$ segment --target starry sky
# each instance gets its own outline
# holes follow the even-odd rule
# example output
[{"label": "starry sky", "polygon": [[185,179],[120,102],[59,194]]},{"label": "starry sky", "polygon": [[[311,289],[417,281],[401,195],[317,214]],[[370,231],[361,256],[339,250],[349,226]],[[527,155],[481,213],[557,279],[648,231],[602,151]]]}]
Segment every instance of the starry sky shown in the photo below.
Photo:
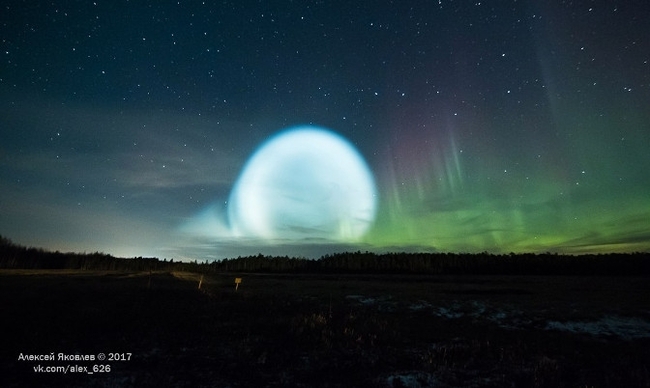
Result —
[{"label": "starry sky", "polygon": [[[309,257],[349,250],[380,252],[539,252],[584,253],[650,251],[650,4],[646,1],[451,1],[139,1],[117,0],[32,2],[4,0],[0,16],[0,234],[20,244],[68,252],[103,252],[123,257],[150,256],[188,260],[209,260],[257,253]],[[282,205],[273,211],[290,213],[295,233],[284,233],[280,224],[264,223],[268,235],[242,235],[233,231],[228,202],[250,158],[279,133],[295,127],[324,128],[348,142],[369,169],[374,187],[372,213],[362,231],[353,235],[314,232],[319,228]],[[268,207],[275,199],[268,191],[262,191]],[[339,164],[332,176],[347,176]]]}]

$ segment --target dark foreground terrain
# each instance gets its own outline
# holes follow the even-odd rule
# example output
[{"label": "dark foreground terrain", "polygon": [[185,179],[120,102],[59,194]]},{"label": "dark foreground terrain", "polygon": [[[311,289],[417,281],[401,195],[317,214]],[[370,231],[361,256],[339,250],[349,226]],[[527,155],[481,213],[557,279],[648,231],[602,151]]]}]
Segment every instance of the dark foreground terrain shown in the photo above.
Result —
[{"label": "dark foreground terrain", "polygon": [[[621,277],[450,276],[328,275],[243,275],[240,287],[235,292],[234,274],[205,276],[198,290],[201,275],[190,273],[139,273],[84,271],[5,270],[0,273],[0,298],[3,326],[0,348],[0,387],[56,386],[79,387],[258,387],[270,386],[339,387],[361,386],[402,387],[650,387],[650,283],[647,278]],[[66,372],[34,372],[49,366],[62,367]],[[55,360],[30,360],[25,357],[51,355]],[[72,373],[71,366],[87,367],[89,373]],[[73,360],[92,355],[96,360]],[[108,357],[98,361],[100,352]]]}]

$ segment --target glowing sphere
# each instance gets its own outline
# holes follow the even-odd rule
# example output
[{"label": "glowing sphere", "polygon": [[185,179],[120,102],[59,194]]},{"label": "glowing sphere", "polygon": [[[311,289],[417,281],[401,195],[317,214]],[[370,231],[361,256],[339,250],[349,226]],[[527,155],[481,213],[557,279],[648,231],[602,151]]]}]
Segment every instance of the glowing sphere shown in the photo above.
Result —
[{"label": "glowing sphere", "polygon": [[234,186],[229,199],[228,216],[231,229],[236,236],[253,237],[270,240],[319,239],[354,241],[366,232],[374,220],[376,204],[376,192],[373,177],[363,158],[353,146],[340,136],[324,129],[313,127],[300,127],[280,133],[263,144],[248,161]]}]

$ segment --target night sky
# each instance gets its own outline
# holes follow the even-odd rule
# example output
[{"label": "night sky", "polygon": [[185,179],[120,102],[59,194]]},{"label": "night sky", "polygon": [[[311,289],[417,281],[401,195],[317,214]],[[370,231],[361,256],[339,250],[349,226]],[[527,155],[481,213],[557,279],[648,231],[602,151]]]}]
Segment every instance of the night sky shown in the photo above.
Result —
[{"label": "night sky", "polygon": [[[650,6],[647,1],[300,1],[99,1],[3,2],[0,18],[0,234],[19,244],[69,252],[104,252],[118,256],[208,260],[256,254],[314,257],[342,251],[515,252],[596,253],[650,251]],[[324,133],[336,139],[331,148],[316,137],[280,145],[283,133]],[[291,157],[273,148],[294,151]],[[265,152],[272,157],[251,161]]]}]

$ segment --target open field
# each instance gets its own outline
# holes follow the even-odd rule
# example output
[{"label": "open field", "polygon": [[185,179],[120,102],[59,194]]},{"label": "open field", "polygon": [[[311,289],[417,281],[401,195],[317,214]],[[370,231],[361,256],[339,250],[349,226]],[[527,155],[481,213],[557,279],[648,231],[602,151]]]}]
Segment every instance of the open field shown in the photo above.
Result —
[{"label": "open field", "polygon": [[[449,387],[460,386],[487,387],[591,387],[650,386],[650,283],[647,278],[621,277],[306,275],[231,274],[204,276],[199,290],[200,273],[27,270],[4,270],[0,272],[0,298],[4,331],[1,345],[0,386],[167,387],[307,386]],[[36,366],[65,366],[71,363],[88,367],[110,365],[110,370],[88,374],[34,373]],[[131,354],[130,361],[58,361],[58,353],[68,355]],[[55,360],[17,360],[22,355],[54,355]],[[234,277],[243,277],[239,289],[235,292]]]}]

